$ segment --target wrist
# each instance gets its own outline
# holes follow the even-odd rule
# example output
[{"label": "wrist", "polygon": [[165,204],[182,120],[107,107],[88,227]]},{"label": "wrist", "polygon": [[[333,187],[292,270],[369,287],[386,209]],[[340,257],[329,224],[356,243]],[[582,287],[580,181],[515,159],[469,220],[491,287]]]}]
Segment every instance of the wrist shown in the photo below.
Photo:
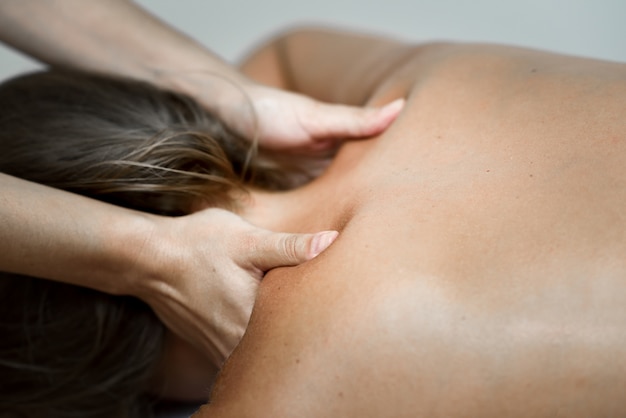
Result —
[{"label": "wrist", "polygon": [[210,111],[216,112],[220,109],[233,103],[241,102],[247,89],[254,84],[251,80],[226,65],[220,66],[208,63],[204,66],[200,65],[194,68],[175,70],[154,70],[156,83],[165,88],[185,94],[194,98]]},{"label": "wrist", "polygon": [[175,239],[178,234],[172,233],[171,228],[175,223],[177,218],[162,217],[153,215],[148,215],[137,221],[137,228],[129,239],[129,250],[125,252],[128,261],[126,273],[125,287],[121,290],[124,294],[136,297],[148,303],[160,298],[162,294],[167,292],[175,283],[170,282],[183,274],[179,270],[188,263],[185,259],[186,253]]},{"label": "wrist", "polygon": [[243,128],[254,124],[255,112],[252,101],[253,91],[258,85],[253,81],[234,71],[195,70],[175,72],[163,72],[159,84],[164,87],[190,96],[198,102],[207,110],[233,130],[242,135],[249,136],[250,132]]},{"label": "wrist", "polygon": [[121,221],[112,223],[109,227],[109,231],[105,234],[107,241],[102,251],[103,256],[99,261],[99,266],[95,266],[95,270],[100,272],[101,279],[95,289],[111,294],[133,296],[143,299],[143,295],[150,292],[152,285],[159,280],[159,270],[162,264],[166,263],[159,253],[160,244],[158,234],[159,216],[133,212],[129,216],[125,216]]}]

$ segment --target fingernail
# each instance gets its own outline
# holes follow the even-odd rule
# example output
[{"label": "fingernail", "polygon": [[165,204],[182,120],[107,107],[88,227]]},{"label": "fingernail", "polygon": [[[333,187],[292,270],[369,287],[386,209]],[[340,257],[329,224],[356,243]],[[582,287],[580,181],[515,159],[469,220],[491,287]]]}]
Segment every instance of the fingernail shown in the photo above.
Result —
[{"label": "fingernail", "polygon": [[390,115],[398,113],[403,107],[405,103],[405,99],[403,98],[399,98],[389,103],[381,108],[380,111],[381,115],[387,116]]},{"label": "fingernail", "polygon": [[334,242],[338,235],[338,231],[325,231],[315,235],[312,241],[310,255],[310,259],[314,258],[327,248]]}]

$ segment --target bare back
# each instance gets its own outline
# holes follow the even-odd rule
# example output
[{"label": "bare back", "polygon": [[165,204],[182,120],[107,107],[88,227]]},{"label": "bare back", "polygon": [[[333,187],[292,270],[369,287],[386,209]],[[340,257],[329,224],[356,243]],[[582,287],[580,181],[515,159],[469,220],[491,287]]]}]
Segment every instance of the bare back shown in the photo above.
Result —
[{"label": "bare back", "polygon": [[372,104],[406,95],[407,107],[392,127],[377,139],[346,144],[327,173],[310,185],[293,193],[301,204],[285,227],[294,231],[340,228],[340,238],[327,252],[303,266],[274,270],[263,281],[248,332],[224,369],[209,406],[200,412],[212,417],[303,417],[626,416],[626,117],[626,66],[505,47],[473,45],[432,45],[398,67],[374,92]]}]

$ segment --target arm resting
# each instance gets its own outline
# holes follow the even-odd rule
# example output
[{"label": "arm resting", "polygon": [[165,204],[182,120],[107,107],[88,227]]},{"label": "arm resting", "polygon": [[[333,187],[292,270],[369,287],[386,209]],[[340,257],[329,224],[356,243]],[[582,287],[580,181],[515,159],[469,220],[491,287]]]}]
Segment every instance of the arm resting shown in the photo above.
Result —
[{"label": "arm resting", "polygon": [[242,63],[240,67],[243,73],[259,82],[301,93],[326,102],[359,105],[365,104],[382,82],[414,53],[415,46],[383,37],[324,29],[297,29],[281,34],[251,53]]}]

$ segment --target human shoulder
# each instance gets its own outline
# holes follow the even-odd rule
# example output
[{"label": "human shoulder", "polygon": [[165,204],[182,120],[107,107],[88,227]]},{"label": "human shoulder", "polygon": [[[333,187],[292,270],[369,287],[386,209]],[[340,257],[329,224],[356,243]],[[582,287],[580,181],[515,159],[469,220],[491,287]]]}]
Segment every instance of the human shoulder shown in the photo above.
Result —
[{"label": "human shoulder", "polygon": [[[381,277],[380,271],[388,270],[384,265],[378,270],[361,261],[368,250],[354,248],[353,241],[349,239],[344,243],[360,254],[358,258],[346,257],[342,243],[306,265],[274,271],[262,284],[246,335],[224,367],[211,396],[212,402],[205,410],[210,417],[316,417],[325,416],[350,417],[399,416],[411,416],[411,412],[417,410],[419,402],[431,399],[428,392],[414,389],[425,385],[437,366],[427,359],[434,354],[433,346],[424,346],[430,334],[440,332],[428,324],[440,309],[436,308],[438,298],[428,281],[396,280],[392,276]],[[426,365],[421,371],[416,369],[421,362]]]}]

